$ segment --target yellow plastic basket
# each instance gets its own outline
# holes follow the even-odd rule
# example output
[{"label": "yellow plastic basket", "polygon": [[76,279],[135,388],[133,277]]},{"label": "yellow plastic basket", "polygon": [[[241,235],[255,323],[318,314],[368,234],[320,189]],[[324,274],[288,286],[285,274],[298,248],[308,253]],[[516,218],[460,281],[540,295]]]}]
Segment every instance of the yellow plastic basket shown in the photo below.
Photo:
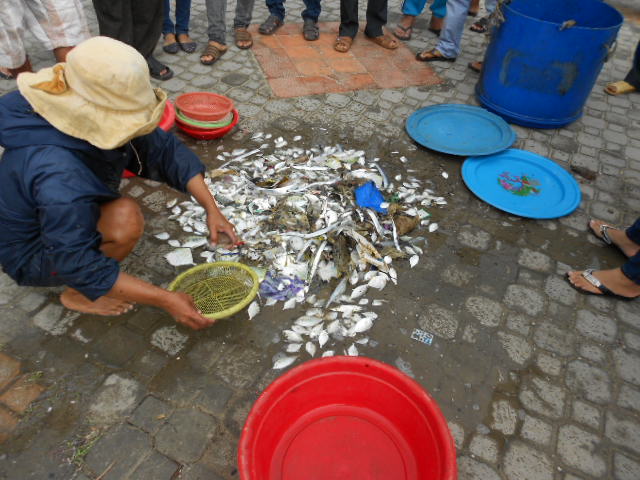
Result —
[{"label": "yellow plastic basket", "polygon": [[186,293],[192,296],[196,304],[206,318],[213,319],[221,319],[232,315],[243,309],[253,300],[257,293],[259,285],[259,280],[257,275],[251,268],[236,262],[215,262],[196,266],[180,274],[167,288],[171,291],[177,291]]}]

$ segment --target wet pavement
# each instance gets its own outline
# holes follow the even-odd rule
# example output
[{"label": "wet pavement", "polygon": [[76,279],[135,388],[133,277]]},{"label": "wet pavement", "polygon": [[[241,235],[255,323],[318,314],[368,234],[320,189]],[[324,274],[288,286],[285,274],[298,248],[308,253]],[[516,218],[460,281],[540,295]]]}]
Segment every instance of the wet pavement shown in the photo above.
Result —
[{"label": "wet pavement", "polygon": [[[599,479],[634,480],[640,477],[640,304],[577,294],[562,277],[569,268],[614,268],[624,261],[622,255],[587,233],[587,220],[593,216],[623,226],[637,219],[640,191],[640,94],[609,98],[600,87],[625,76],[640,32],[639,24],[628,21],[622,28],[614,58],[606,65],[579,121],[557,131],[517,128],[517,147],[547,155],[567,170],[578,168],[585,176],[575,174],[584,195],[579,210],[559,220],[537,221],[510,216],[483,203],[467,190],[460,177],[460,159],[417,148],[404,132],[405,117],[419,107],[445,102],[476,104],[472,91],[478,77],[465,65],[481,56],[487,38],[465,31],[462,54],[454,64],[432,66],[444,81],[441,85],[334,93],[283,99],[275,98],[252,52],[233,48],[212,68],[199,65],[197,54],[160,55],[178,74],[163,85],[173,98],[182,91],[211,89],[233,97],[241,114],[240,127],[222,141],[186,141],[212,169],[220,149],[248,148],[252,134],[261,130],[289,140],[297,134],[305,146],[342,144],[346,148],[364,148],[368,158],[378,157],[391,175],[410,169],[449,203],[429,210],[441,228],[428,236],[428,246],[415,269],[398,261],[399,286],[390,285],[376,297],[387,300],[370,335],[378,345],[361,347],[359,353],[392,364],[413,377],[433,395],[447,418],[457,446],[461,480],[558,480]],[[267,307],[251,322],[244,312],[197,333],[179,327],[163,312],[143,306],[117,319],[69,313],[58,303],[56,290],[18,287],[2,274],[0,290],[0,479],[237,479],[236,446],[247,413],[260,392],[281,373],[271,370],[273,356],[283,348],[273,338],[302,312]],[[139,200],[145,211],[146,233],[123,269],[166,287],[178,271],[162,258],[169,248],[152,234],[176,228],[167,218],[165,202],[180,195],[152,182],[136,179],[123,181],[123,193]],[[436,42],[422,16],[408,45],[415,52]],[[192,2],[192,36],[202,41],[207,23],[202,0]],[[435,335],[431,346],[409,338],[415,327]],[[34,43],[35,68],[51,64],[50,56]],[[338,5],[323,5],[322,20],[338,21]],[[301,1],[287,2],[290,22],[297,22]],[[399,3],[390,1],[390,26],[399,18]],[[264,5],[256,5],[254,21],[266,18]],[[0,80],[0,93],[12,90],[15,83]]]}]

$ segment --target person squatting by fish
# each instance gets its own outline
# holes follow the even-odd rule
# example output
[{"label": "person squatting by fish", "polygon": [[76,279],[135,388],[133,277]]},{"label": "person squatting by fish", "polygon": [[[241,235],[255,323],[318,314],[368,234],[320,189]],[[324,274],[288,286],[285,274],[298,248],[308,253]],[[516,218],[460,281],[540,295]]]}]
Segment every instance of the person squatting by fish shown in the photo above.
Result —
[{"label": "person squatting by fish", "polygon": [[195,329],[203,328],[213,323],[199,312],[191,297],[183,293],[168,291],[122,271],[119,264],[130,254],[145,229],[143,215],[135,200],[121,197],[117,190],[125,167],[144,178],[163,182],[177,190],[188,193],[206,210],[206,222],[212,243],[217,243],[219,234],[226,234],[235,243],[239,242],[234,227],[220,211],[204,180],[205,168],[200,159],[174,136],[157,127],[165,107],[166,93],[151,86],[147,62],[135,49],[119,41],[104,37],[94,37],[80,44],[68,54],[66,63],[32,73],[23,73],[17,78],[18,90],[0,97],[0,144],[5,150],[0,161],[0,264],[3,270],[21,286],[66,286],[60,297],[61,304],[72,310],[99,315],[117,315],[130,310],[136,302],[163,308],[180,323]]}]

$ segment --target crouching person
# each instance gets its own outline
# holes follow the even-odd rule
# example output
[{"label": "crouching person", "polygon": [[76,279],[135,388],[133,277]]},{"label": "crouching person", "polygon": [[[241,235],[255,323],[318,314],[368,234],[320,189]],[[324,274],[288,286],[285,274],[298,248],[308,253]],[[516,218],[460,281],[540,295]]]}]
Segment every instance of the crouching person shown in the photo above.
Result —
[{"label": "crouching person", "polygon": [[127,168],[143,177],[164,182],[177,190],[190,193],[206,210],[211,240],[215,243],[221,231],[237,242],[234,228],[220,212],[204,181],[202,162],[174,136],[157,128],[166,103],[166,93],[151,87],[147,63],[136,50],[119,41],[104,37],[95,37],[80,44],[68,54],[67,62],[32,73],[22,73],[17,80],[19,90],[0,97],[0,144],[5,150],[0,160],[0,265],[18,284],[33,286],[67,286],[59,298],[64,307],[84,313],[115,316],[130,310],[135,302],[163,308],[180,323],[197,330],[213,323],[201,315],[189,295],[165,290],[119,270],[119,264],[133,249],[143,232],[143,216],[136,201],[119,196],[118,188],[123,170]]}]

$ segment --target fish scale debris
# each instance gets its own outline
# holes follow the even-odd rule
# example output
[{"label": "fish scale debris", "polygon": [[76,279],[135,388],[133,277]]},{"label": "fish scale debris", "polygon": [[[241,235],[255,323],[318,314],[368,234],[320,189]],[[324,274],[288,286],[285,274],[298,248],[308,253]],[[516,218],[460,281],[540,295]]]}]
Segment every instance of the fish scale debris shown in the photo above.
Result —
[{"label": "fish scale debris", "polygon": [[[414,231],[428,225],[428,232],[435,232],[439,225],[430,222],[427,208],[446,205],[446,200],[427,187],[402,164],[403,174],[387,175],[379,159],[368,161],[364,151],[346,149],[339,145],[303,149],[300,135],[294,138],[291,147],[285,138],[259,132],[250,137],[257,147],[222,152],[219,158],[225,164],[205,174],[205,181],[224,215],[234,226],[244,245],[237,250],[227,246],[209,246],[205,240],[208,233],[205,211],[193,200],[178,203],[172,200],[166,205],[172,214],[168,217],[190,236],[181,241],[169,239],[183,254],[191,248],[208,248],[195,258],[209,262],[232,259],[267,271],[266,285],[260,291],[263,304],[268,307],[284,301],[283,309],[296,308],[306,300],[315,307],[313,314],[300,315],[283,333],[285,344],[282,355],[274,362],[274,369],[286,368],[300,357],[285,354],[302,352],[314,357],[319,350],[327,348],[320,356],[331,356],[337,350],[352,355],[360,354],[354,344],[371,345],[367,337],[357,337],[373,328],[378,316],[375,312],[363,312],[364,305],[379,306],[384,302],[373,297],[386,287],[389,280],[396,284],[399,280],[393,263],[407,260],[413,268],[427,247],[427,239]],[[353,190],[371,180],[384,196],[386,214],[357,206]],[[260,314],[259,304],[254,302],[249,313],[250,319]],[[409,161],[403,156],[399,159],[403,164]]]}]

